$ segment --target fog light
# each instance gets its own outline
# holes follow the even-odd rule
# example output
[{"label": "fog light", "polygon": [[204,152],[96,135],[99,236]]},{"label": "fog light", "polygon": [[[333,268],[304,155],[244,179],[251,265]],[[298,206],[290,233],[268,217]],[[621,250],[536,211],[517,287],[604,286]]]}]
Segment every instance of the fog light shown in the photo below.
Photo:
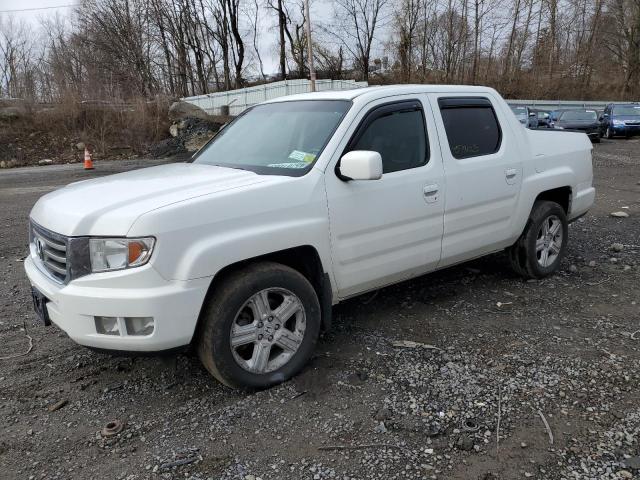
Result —
[{"label": "fog light", "polygon": [[120,335],[118,324],[117,317],[107,317],[97,316],[94,317],[96,330],[98,334],[113,335]]},{"label": "fog light", "polygon": [[137,336],[142,336],[151,335],[154,330],[154,319],[151,317],[125,317],[125,322],[127,333],[128,335]]}]

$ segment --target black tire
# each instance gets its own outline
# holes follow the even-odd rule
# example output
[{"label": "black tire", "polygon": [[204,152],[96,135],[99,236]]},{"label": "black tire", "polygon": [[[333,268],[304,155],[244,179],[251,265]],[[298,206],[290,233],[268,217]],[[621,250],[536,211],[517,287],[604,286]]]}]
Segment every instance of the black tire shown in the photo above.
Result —
[{"label": "black tire", "polygon": [[[543,278],[555,272],[558,268],[565,254],[568,240],[568,224],[565,211],[559,204],[551,201],[536,201],[533,207],[524,230],[519,239],[507,251],[511,265],[514,271],[525,278]],[[538,257],[539,253],[536,247],[540,231],[543,226],[543,222],[548,221],[553,218],[557,218],[561,226],[561,245],[555,258],[547,267],[541,264]]]},{"label": "black tire", "polygon": [[613,130],[608,126],[606,129],[605,136],[609,139],[613,139],[615,135],[614,134]]},{"label": "black tire", "polygon": [[[314,288],[304,276],[292,268],[273,262],[261,262],[233,272],[218,280],[220,284],[207,299],[201,318],[196,341],[199,358],[207,370],[222,383],[232,388],[249,389],[262,389],[278,384],[290,378],[300,371],[309,360],[314,350],[319,335],[321,323],[320,305]],[[301,343],[285,364],[275,370],[263,373],[254,373],[242,367],[234,357],[231,345],[231,330],[241,309],[246,308],[248,300],[257,293],[267,289],[282,289],[294,294],[300,301],[303,308],[305,328]]]}]

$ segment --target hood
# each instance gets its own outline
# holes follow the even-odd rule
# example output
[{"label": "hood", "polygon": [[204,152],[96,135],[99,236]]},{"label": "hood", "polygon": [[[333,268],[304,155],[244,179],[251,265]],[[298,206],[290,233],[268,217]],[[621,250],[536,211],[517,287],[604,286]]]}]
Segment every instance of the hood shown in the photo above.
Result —
[{"label": "hood", "polygon": [[629,120],[640,121],[640,115],[618,115],[614,113],[611,117],[611,118],[615,118],[617,120]]},{"label": "hood", "polygon": [[640,116],[638,115],[619,115],[614,113],[611,117],[613,119],[621,121],[629,121],[640,122]]},{"label": "hood", "polygon": [[222,167],[189,163],[178,163],[147,168],[74,183],[46,195],[39,199],[33,208],[30,216],[33,221],[54,232],[69,236],[95,235],[110,236],[124,236],[138,217],[152,210],[200,196],[206,195],[268,181],[272,177],[258,175],[252,172]]},{"label": "hood", "polygon": [[599,124],[597,120],[560,120],[555,123],[556,126],[560,126],[566,129],[577,128],[581,129],[590,128],[598,128]]}]

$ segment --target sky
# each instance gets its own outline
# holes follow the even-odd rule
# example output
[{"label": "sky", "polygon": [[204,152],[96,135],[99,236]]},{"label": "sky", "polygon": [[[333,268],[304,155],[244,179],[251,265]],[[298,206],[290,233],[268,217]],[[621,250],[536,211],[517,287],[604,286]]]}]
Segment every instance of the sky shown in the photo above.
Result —
[{"label": "sky", "polygon": [[[67,6],[77,4],[77,0],[0,0],[0,16],[7,14],[2,11],[11,10],[21,10],[9,13],[16,18],[25,20],[37,27],[39,19],[55,15],[69,15],[73,9]],[[276,54],[276,37],[274,27],[276,20],[272,14],[268,16],[261,16],[261,41],[259,47],[264,64],[265,73],[276,73],[278,68],[277,64],[278,60]],[[330,18],[332,10],[329,0],[311,0],[311,14],[312,22],[324,21]],[[245,47],[253,49],[249,43]],[[47,8],[40,10],[31,10],[31,9]]]},{"label": "sky", "polygon": [[[46,7],[57,7],[63,5],[72,5],[76,3],[74,0],[0,0],[0,11],[11,10],[22,10]],[[17,18],[23,18],[35,23],[40,16],[53,14],[55,11],[63,14],[70,11],[72,9],[68,8],[53,8],[45,10],[39,10],[16,12],[11,13]]]}]

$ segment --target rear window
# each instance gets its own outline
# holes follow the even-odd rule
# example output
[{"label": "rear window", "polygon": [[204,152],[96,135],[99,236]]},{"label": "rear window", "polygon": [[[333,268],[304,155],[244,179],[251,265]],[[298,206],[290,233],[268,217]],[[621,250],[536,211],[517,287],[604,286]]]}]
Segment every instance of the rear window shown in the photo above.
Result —
[{"label": "rear window", "polygon": [[438,101],[450,149],[454,158],[461,159],[492,154],[499,150],[501,142],[501,129],[491,103],[488,99],[479,97],[462,98],[457,97],[453,98],[440,98]]}]

